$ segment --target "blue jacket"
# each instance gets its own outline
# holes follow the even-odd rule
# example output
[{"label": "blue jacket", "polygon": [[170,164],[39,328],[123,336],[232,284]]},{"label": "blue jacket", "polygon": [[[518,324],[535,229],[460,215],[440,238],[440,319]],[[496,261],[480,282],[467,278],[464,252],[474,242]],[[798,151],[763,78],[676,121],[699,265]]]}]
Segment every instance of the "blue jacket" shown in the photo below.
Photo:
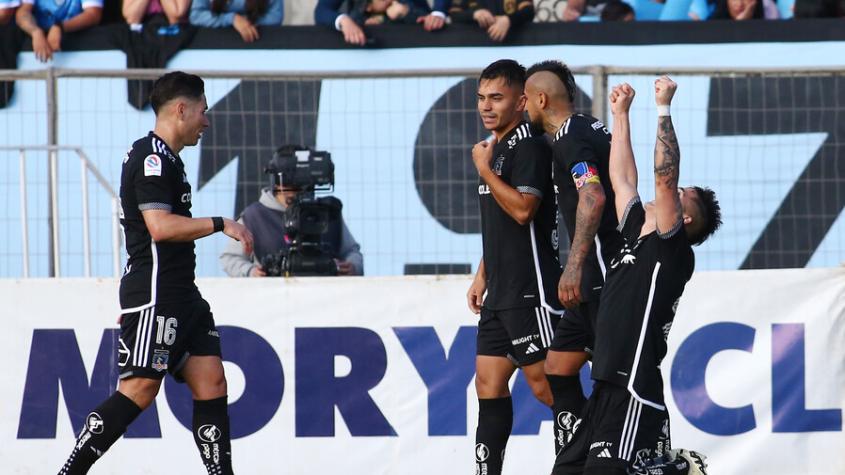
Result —
[{"label": "blue jacket", "polygon": [[[211,11],[212,0],[193,0],[192,2],[189,19],[191,24],[197,26],[214,28],[229,27],[233,25],[234,14],[245,14],[245,0],[230,0],[227,5],[225,13],[220,14],[216,14]],[[282,24],[284,13],[283,0],[269,0],[265,14],[255,23],[259,25],[278,26]]]},{"label": "blue jacket", "polygon": [[[362,4],[366,4],[366,0],[318,0],[314,15],[316,24],[335,28],[335,22],[338,16],[342,14],[348,14],[353,11]],[[434,6],[433,10],[447,14],[451,0],[434,0]],[[432,10],[428,5],[427,0],[410,0],[409,4],[415,7],[422,9],[427,12]]]}]

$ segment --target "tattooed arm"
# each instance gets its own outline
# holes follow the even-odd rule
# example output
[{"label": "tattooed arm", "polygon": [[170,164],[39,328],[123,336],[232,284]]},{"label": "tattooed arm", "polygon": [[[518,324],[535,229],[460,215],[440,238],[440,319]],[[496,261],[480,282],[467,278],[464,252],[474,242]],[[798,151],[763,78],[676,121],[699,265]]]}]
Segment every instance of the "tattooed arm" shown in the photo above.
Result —
[{"label": "tattooed arm", "polygon": [[678,186],[680,158],[679,145],[668,109],[678,84],[665,76],[655,80],[655,91],[658,108],[662,106],[667,108],[666,114],[658,113],[658,125],[654,156],[656,225],[659,233],[667,233],[674,227],[683,216]]},{"label": "tattooed arm", "polygon": [[558,298],[566,308],[575,308],[581,301],[581,282],[583,263],[593,244],[601,221],[606,199],[604,191],[599,181],[583,184],[578,191],[578,204],[576,210],[576,222],[570,249],[565,268],[558,285]]}]

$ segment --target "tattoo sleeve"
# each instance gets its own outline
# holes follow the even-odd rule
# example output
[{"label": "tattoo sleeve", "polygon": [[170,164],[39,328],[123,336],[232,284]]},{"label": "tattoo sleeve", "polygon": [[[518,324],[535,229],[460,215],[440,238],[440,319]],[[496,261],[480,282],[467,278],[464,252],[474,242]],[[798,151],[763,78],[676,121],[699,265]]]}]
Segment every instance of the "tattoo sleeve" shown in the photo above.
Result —
[{"label": "tattoo sleeve", "polygon": [[659,187],[665,187],[674,190],[678,187],[680,156],[679,147],[675,131],[672,123],[671,116],[660,116],[658,120],[657,140],[655,145],[654,160],[654,169],[656,185]]},{"label": "tattoo sleeve", "polygon": [[582,264],[594,241],[601,219],[605,201],[604,191],[600,184],[588,183],[579,190],[579,199],[576,211],[576,223],[566,267],[578,267]]}]

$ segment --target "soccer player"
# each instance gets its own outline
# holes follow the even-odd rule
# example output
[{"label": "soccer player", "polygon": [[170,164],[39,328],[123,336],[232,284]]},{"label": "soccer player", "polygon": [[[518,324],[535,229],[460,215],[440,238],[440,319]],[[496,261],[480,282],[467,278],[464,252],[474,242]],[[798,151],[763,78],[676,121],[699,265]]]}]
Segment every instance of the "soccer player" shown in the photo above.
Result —
[{"label": "soccer player", "polygon": [[585,408],[581,426],[570,443],[557,458],[553,474],[617,475],[659,473],[665,475],[706,473],[703,457],[690,451],[672,451],[668,415],[664,402],[662,376],[659,366],[666,353],[666,341],[679,300],[694,268],[694,255],[691,246],[704,242],[721,225],[720,208],[711,189],[696,187],[678,188],[680,152],[670,113],[670,105],[677,85],[665,75],[655,81],[658,125],[654,159],[655,201],[643,204],[637,192],[638,175],[631,145],[628,113],[635,93],[628,84],[613,88],[610,99],[614,120],[609,172],[615,195],[614,206],[626,244],[611,263],[597,320],[592,375],[597,384]]},{"label": "soccer player", "polygon": [[501,473],[505,447],[512,427],[513,411],[508,382],[518,366],[522,369],[535,396],[546,405],[551,406],[552,398],[543,370],[543,361],[561,310],[557,302],[555,285],[560,274],[556,245],[554,191],[551,179],[551,159],[549,147],[542,136],[534,136],[528,123],[523,120],[525,69],[514,60],[500,60],[489,65],[480,75],[478,91],[478,108],[484,127],[494,135],[489,142],[483,141],[473,147],[472,158],[480,177],[479,192],[482,227],[483,255],[467,297],[469,308],[480,316],[477,339],[476,388],[479,401],[479,414],[476,438],[476,474],[496,475]]},{"label": "soccer player", "polygon": [[123,161],[120,191],[122,225],[125,233],[128,261],[120,284],[121,326],[118,354],[120,372],[118,390],[88,415],[72,453],[60,471],[60,475],[84,474],[125,431],[127,427],[156,397],[166,372],[188,385],[194,399],[193,436],[209,475],[231,475],[232,471],[227,400],[227,385],[221,358],[220,340],[209,305],[202,297],[194,282],[195,258],[193,241],[220,231],[243,243],[247,253],[251,252],[253,237],[243,225],[227,218],[191,218],[191,188],[179,152],[186,146],[196,145],[209,122],[205,115],[207,106],[202,78],[175,71],[161,77],[155,83],[150,97],[156,120],[154,130],[134,143]]},{"label": "soccer player", "polygon": [[618,222],[612,207],[604,204],[613,202],[614,196],[608,175],[608,165],[611,136],[602,122],[591,116],[575,113],[574,102],[576,87],[572,73],[562,62],[546,61],[534,65],[527,72],[526,95],[528,116],[535,128],[542,129],[552,138],[554,182],[558,192],[558,205],[570,238],[570,252],[558,286],[558,297],[567,310],[557,327],[545,364],[545,371],[552,393],[556,442],[561,449],[571,438],[578,425],[585,400],[578,372],[586,362],[593,347],[593,332],[607,265],[624,242],[616,229]]}]

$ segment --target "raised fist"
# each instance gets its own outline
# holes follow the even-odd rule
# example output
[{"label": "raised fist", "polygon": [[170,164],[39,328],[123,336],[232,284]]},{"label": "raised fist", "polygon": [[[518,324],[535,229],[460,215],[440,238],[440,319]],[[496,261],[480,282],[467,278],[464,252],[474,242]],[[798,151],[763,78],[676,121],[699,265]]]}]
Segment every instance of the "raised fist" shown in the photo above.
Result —
[{"label": "raised fist", "polygon": [[655,80],[655,98],[657,106],[666,105],[670,105],[675,92],[677,88],[677,84],[665,75]]},{"label": "raised fist", "polygon": [[635,95],[635,90],[627,83],[623,83],[613,87],[609,99],[610,101],[612,114],[616,115],[628,113]]}]

